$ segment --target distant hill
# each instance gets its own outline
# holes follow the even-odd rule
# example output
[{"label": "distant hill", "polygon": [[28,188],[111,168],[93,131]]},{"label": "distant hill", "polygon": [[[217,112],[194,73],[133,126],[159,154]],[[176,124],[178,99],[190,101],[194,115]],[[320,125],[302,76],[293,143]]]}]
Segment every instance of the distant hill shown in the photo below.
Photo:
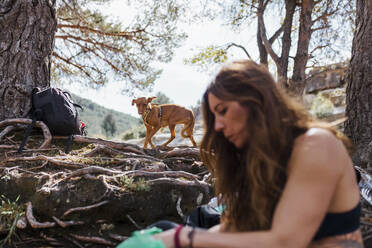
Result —
[{"label": "distant hill", "polygon": [[105,135],[101,125],[106,115],[112,114],[116,122],[117,127],[117,131],[114,135],[120,134],[140,124],[140,119],[124,113],[103,107],[103,106],[99,105],[88,99],[82,98],[74,94],[71,94],[74,102],[82,106],[85,110],[79,110],[81,120],[86,124],[89,137],[90,136],[101,136]]}]

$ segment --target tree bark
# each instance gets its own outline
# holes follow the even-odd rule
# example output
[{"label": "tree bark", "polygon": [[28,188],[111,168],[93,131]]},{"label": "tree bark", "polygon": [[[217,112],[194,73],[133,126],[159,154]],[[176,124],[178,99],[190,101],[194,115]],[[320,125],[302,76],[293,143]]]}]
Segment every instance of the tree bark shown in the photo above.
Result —
[{"label": "tree bark", "polygon": [[261,37],[261,30],[259,24],[259,22],[257,22],[257,43],[259,51],[260,59],[260,64],[262,64],[268,67],[268,53],[267,53]]},{"label": "tree bark", "polygon": [[356,28],[353,41],[352,52],[347,79],[348,84],[346,94],[346,114],[348,118],[345,127],[345,132],[352,140],[356,147],[356,151],[353,160],[354,164],[363,167],[372,167],[372,69],[372,0],[357,0],[357,9]]},{"label": "tree bark", "polygon": [[288,74],[288,70],[289,54],[291,46],[291,38],[292,28],[293,18],[295,11],[296,5],[296,1],[290,0],[286,0],[285,3],[286,13],[285,17],[284,24],[283,23],[284,29],[282,39],[282,51],[280,59],[281,69],[279,76],[279,80],[281,81],[281,86],[282,84],[285,88],[287,86]]},{"label": "tree bark", "polygon": [[299,35],[296,55],[294,59],[294,66],[293,73],[289,90],[291,93],[297,96],[301,96],[304,88],[306,79],[305,72],[307,62],[309,58],[309,54],[308,53],[310,41],[312,33],[312,29],[311,28],[313,24],[312,19],[312,14],[315,3],[311,0],[304,0],[301,7],[300,22]]},{"label": "tree bark", "polygon": [[44,87],[50,85],[50,73],[51,66],[50,59],[54,45],[54,37],[57,23],[55,11],[55,0],[9,0],[0,2],[0,121],[9,118],[18,118],[27,115],[31,103],[30,98],[31,92],[34,87]]},{"label": "tree bark", "polygon": [[258,22],[258,33],[260,34],[262,42],[266,51],[270,56],[273,60],[276,65],[277,69],[278,77],[278,82],[281,87],[285,88],[287,80],[288,63],[290,46],[291,46],[291,30],[293,19],[294,11],[295,13],[296,2],[291,0],[286,0],[286,13],[284,22],[281,28],[280,27],[280,32],[283,31],[282,42],[282,47],[281,56],[279,57],[275,52],[270,41],[267,37],[265,25],[263,15],[267,4],[264,0],[260,0],[259,2],[257,14]]}]

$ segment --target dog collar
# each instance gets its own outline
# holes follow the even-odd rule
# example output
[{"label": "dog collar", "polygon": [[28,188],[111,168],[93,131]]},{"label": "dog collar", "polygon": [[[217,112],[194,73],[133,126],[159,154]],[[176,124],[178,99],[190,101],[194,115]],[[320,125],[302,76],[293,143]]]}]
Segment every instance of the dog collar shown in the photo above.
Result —
[{"label": "dog collar", "polygon": [[148,121],[147,123],[147,118],[149,114],[152,110],[151,106],[149,109],[148,107],[145,111],[145,112],[143,116],[143,120],[145,123],[145,124],[149,125]]},{"label": "dog collar", "polygon": [[[147,118],[149,114],[152,110],[151,106],[150,108],[147,108],[143,116],[143,120],[146,124],[152,126],[148,123]],[[159,107],[159,111],[158,116],[160,121],[161,121],[162,115],[162,110],[160,105]]]}]

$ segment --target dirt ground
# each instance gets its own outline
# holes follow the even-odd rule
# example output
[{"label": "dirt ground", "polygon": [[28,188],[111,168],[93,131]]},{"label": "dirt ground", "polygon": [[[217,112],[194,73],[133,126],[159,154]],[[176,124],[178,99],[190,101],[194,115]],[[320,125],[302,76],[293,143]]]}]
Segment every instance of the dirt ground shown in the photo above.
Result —
[{"label": "dirt ground", "polygon": [[184,217],[200,204],[206,203],[214,196],[210,181],[210,175],[200,161],[198,149],[186,146],[163,149],[143,149],[136,145],[91,138],[83,136],[75,136],[69,154],[65,153],[66,137],[53,137],[47,147],[42,146],[48,139],[39,132],[33,133],[28,139],[26,147],[22,153],[17,152],[24,130],[13,130],[0,132],[0,189],[1,195],[0,216],[0,247],[48,247],[114,247],[136,230],[141,229],[159,220],[170,220],[182,223]]},{"label": "dirt ground", "polygon": [[[0,247],[114,247],[127,238],[134,231],[143,228],[159,220],[171,220],[182,224],[185,216],[199,205],[207,203],[213,196],[212,178],[200,160],[198,148],[185,146],[151,149],[144,149],[134,144],[115,142],[83,136],[75,136],[69,153],[65,153],[66,145],[66,137],[52,137],[45,132],[32,133],[23,152],[17,152],[24,133],[24,127],[15,125],[12,129],[0,126]],[[366,201],[362,201],[362,210],[361,227],[366,247],[372,247],[372,208]]]}]

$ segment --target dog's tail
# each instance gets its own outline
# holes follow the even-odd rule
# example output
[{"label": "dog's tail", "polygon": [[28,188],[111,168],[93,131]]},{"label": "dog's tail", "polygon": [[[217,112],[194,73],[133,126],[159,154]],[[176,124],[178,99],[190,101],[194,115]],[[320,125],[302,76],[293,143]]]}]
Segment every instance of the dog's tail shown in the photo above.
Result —
[{"label": "dog's tail", "polygon": [[[185,124],[180,133],[183,138],[187,138],[191,137],[193,133],[193,129],[195,124],[195,120],[194,115],[191,111],[191,120],[187,125]],[[184,132],[188,130],[191,130],[187,133],[189,134],[184,134],[186,133]]]}]

